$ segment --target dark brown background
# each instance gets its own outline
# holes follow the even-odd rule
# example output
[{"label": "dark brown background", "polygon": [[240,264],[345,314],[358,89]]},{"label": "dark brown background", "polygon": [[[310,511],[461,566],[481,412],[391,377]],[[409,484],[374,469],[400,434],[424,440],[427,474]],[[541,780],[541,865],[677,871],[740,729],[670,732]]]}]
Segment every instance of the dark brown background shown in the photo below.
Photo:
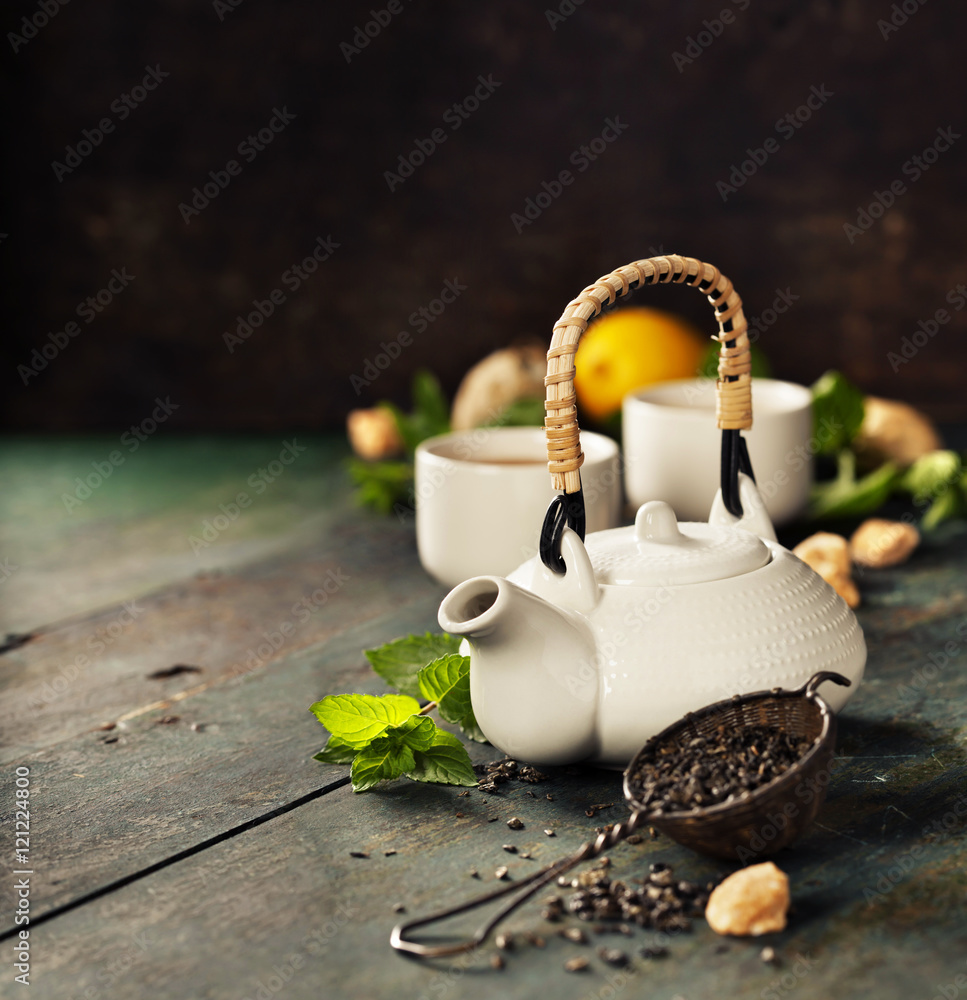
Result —
[{"label": "dark brown background", "polygon": [[[465,367],[496,346],[534,335],[543,340],[565,303],[598,274],[660,248],[710,259],[734,279],[752,317],[767,309],[780,286],[801,299],[761,340],[778,376],[810,381],[829,366],[841,367],[870,391],[911,400],[943,420],[967,419],[965,310],[895,375],[886,356],[967,277],[963,187],[966,137],[914,185],[900,173],[902,164],[932,142],[939,126],[967,133],[964,47],[967,7],[928,3],[885,40],[876,22],[892,11],[888,0],[753,0],[743,13],[734,0],[674,3],[587,1],[552,31],[542,2],[451,3],[403,0],[403,11],[348,64],[339,49],[382,3],[243,3],[222,18],[205,2],[130,3],[74,0],[16,54],[8,50],[7,197],[0,254],[6,287],[3,410],[9,428],[55,430],[121,427],[148,415],[158,394],[180,404],[171,429],[262,429],[339,426],[348,408],[389,397],[405,403],[413,370],[429,365],[451,393]],[[229,355],[221,337],[321,235],[341,243],[336,254],[245,343]],[[187,227],[177,207],[283,104],[298,118]],[[627,131],[520,236],[510,220],[613,115],[628,123]],[[16,369],[122,266],[137,279],[26,387]],[[113,100],[139,83],[148,63],[171,74],[62,184],[50,164],[107,114]],[[414,344],[359,397],[349,379],[403,328],[414,332]],[[909,188],[888,214],[850,246],[842,227],[899,177]],[[382,173],[438,126],[449,139],[393,194]],[[715,184],[770,135],[782,148],[725,204]],[[672,57],[725,7],[736,11],[735,21],[682,73]],[[685,311],[712,332],[709,306],[688,289],[666,288],[640,294],[637,301]],[[469,286],[423,335],[407,326],[407,316],[437,295],[447,277]],[[442,120],[446,109],[472,92],[480,73],[502,86],[454,133]],[[823,83],[834,96],[787,142],[773,125]],[[3,13],[5,33],[38,8],[26,2]]]}]

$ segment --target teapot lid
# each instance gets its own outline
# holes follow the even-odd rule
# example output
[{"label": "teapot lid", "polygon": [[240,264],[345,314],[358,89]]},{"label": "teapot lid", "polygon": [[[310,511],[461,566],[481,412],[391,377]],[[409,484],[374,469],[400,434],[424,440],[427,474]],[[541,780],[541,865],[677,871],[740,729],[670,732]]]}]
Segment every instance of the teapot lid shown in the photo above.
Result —
[{"label": "teapot lid", "polygon": [[650,501],[639,508],[633,527],[596,533],[588,537],[588,550],[597,580],[600,584],[654,586],[702,583],[735,577],[766,565],[771,559],[770,549],[760,538],[743,528],[695,522],[678,522],[671,505],[661,501]]}]

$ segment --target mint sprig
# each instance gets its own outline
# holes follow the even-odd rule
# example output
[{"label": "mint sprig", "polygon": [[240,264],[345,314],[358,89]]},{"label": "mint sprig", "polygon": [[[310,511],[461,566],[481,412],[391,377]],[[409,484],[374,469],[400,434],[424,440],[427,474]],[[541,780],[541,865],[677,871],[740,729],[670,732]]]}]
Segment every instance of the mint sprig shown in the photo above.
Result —
[{"label": "mint sprig", "polygon": [[[411,697],[419,697],[421,693],[417,675],[422,668],[436,659],[458,651],[461,640],[445,633],[435,634],[428,632],[423,635],[410,635],[392,641],[377,648],[365,650],[364,654],[374,670],[392,687]],[[424,694],[432,701],[436,699]]]},{"label": "mint sprig", "polygon": [[347,694],[326,697],[309,708],[327,729],[349,746],[364,747],[388,728],[399,724],[420,711],[419,703],[412,697],[394,694],[378,696],[359,694]]},{"label": "mint sprig", "polygon": [[[465,746],[457,736],[440,729],[427,713],[435,708],[444,720],[457,725],[472,739],[486,742],[472,712],[469,684],[470,659],[458,654],[460,640],[444,633],[406,636],[364,653],[375,671],[402,693],[377,696],[361,694],[330,695],[313,704],[310,709],[331,734],[323,748],[313,758],[324,763],[350,765],[353,791],[363,793],[383,781],[406,777],[419,781],[472,787],[478,783]],[[421,709],[415,697],[429,698],[429,703]]]},{"label": "mint sprig", "polygon": [[418,675],[419,690],[423,697],[435,702],[440,715],[445,721],[458,725],[472,739],[478,742],[486,742],[486,738],[478,727],[472,710],[469,685],[470,657],[451,654],[435,660],[421,669]]}]

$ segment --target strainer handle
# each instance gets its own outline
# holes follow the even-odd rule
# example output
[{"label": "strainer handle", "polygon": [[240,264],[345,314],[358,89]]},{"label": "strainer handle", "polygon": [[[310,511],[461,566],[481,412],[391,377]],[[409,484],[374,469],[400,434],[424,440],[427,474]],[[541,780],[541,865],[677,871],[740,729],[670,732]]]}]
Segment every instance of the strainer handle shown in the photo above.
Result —
[{"label": "strainer handle", "polygon": [[[585,843],[573,854],[550,864],[523,879],[471,900],[424,917],[400,923],[392,931],[390,941],[391,948],[418,958],[439,958],[473,951],[480,947],[498,925],[545,885],[583,861],[598,857],[602,852],[615,846],[646,822],[646,812],[634,810],[630,817],[598,835],[596,839]],[[516,893],[494,916],[478,928],[470,938],[452,944],[434,945],[412,940],[409,936],[415,930],[439,924],[455,916],[478,908],[498,899]]]},{"label": "strainer handle", "polygon": [[847,687],[851,686],[851,681],[844,676],[838,673],[830,671],[821,671],[813,675],[800,690],[799,693],[808,698],[814,699],[818,697],[818,687],[826,681],[832,681],[838,685]]}]

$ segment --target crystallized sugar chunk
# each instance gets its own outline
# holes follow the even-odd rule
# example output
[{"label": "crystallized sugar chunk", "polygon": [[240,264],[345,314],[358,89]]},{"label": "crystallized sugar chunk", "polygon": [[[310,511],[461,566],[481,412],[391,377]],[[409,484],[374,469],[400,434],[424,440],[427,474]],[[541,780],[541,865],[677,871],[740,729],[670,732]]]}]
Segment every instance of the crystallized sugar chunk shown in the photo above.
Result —
[{"label": "crystallized sugar chunk", "polygon": [[706,920],[715,932],[723,935],[756,936],[784,929],[786,925],[786,915],[790,902],[788,877],[773,862],[765,862],[738,871],[729,876],[712,891],[705,912]]}]

